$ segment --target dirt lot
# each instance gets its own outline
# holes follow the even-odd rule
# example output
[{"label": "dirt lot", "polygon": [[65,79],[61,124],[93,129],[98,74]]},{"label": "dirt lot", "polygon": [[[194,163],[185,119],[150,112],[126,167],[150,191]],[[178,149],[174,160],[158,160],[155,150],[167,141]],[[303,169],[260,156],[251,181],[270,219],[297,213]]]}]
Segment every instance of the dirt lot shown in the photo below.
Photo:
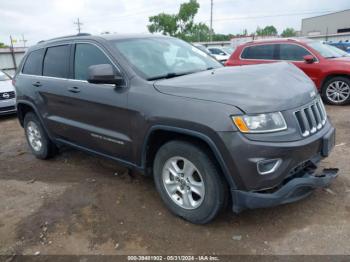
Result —
[{"label": "dirt lot", "polygon": [[204,226],[193,225],[171,215],[164,206],[157,194],[152,179],[137,175],[133,177],[113,162],[95,157],[70,149],[63,150],[60,155],[49,161],[41,161],[34,158],[30,153],[25,141],[23,131],[15,117],[0,117],[0,254],[33,254],[38,251],[42,254],[210,254],[350,254],[350,106],[346,107],[327,107],[337,129],[337,145],[331,156],[322,163],[322,167],[340,167],[340,175],[328,190],[317,190],[312,196],[300,202],[271,209],[247,211],[237,216],[228,210],[212,223]]}]

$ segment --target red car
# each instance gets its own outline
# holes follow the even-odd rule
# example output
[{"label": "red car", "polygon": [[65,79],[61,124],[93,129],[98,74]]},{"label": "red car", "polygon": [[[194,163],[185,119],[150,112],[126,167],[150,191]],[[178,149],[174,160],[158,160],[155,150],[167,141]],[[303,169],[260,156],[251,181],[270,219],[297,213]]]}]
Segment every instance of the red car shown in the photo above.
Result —
[{"label": "red car", "polygon": [[337,48],[317,41],[306,39],[272,39],[270,40],[259,40],[248,42],[237,47],[225,65],[228,66],[237,66],[276,62],[279,61],[286,61],[291,62],[305,72],[314,82],[326,103],[337,105],[343,105],[350,102],[350,55],[347,53]]}]

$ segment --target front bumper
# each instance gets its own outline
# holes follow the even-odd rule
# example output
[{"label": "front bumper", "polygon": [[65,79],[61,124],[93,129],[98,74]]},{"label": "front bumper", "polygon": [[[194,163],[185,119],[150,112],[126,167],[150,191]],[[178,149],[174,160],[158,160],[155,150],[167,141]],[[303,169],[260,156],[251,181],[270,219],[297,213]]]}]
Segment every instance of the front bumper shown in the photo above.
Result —
[{"label": "front bumper", "polygon": [[291,203],[302,199],[306,197],[312,193],[315,188],[322,188],[328,186],[337,176],[338,169],[324,169],[321,175],[317,175],[313,172],[304,172],[301,177],[296,177],[290,180],[274,192],[270,193],[250,192],[243,191],[237,190],[231,190],[233,202],[233,210],[235,213],[239,213],[245,209],[251,209],[271,207],[283,204]]},{"label": "front bumper", "polygon": [[[226,156],[230,156],[230,165],[231,174],[237,187],[231,187],[231,191],[233,206],[233,211],[237,213],[245,209],[270,207],[282,204],[294,202],[307,196],[316,188],[325,187],[330,184],[337,175],[337,169],[325,170],[321,175],[317,175],[316,171],[318,162],[323,158],[328,156],[334,146],[335,140],[335,130],[328,120],[324,128],[312,136],[298,141],[290,142],[262,142],[249,140],[239,133],[225,133],[220,135],[229,152]],[[281,163],[276,170],[271,173],[265,175],[258,172],[257,165],[260,160],[280,159]]]},{"label": "front bumper", "polygon": [[16,100],[14,99],[9,99],[7,100],[1,100],[0,103],[0,115],[4,115],[11,114],[15,113],[17,111],[16,106]]}]

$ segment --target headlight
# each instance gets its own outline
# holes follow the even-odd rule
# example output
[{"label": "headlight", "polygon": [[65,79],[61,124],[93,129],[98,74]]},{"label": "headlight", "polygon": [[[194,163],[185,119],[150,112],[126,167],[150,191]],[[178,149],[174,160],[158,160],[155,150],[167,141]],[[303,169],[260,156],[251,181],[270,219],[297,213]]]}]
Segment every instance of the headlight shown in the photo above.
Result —
[{"label": "headlight", "polygon": [[281,112],[274,113],[270,113],[254,115],[232,116],[232,120],[240,131],[244,133],[260,133],[275,132],[287,129],[287,125]]}]

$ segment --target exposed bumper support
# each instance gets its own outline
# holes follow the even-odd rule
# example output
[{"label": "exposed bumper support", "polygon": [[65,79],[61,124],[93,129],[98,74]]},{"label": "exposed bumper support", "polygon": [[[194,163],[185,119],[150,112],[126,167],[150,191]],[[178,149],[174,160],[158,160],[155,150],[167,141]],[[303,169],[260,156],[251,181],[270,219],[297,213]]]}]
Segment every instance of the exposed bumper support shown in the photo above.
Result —
[{"label": "exposed bumper support", "polygon": [[315,188],[322,188],[327,186],[337,177],[338,169],[324,169],[321,175],[316,176],[314,172],[309,173],[305,173],[303,176],[295,178],[289,181],[276,191],[272,193],[267,193],[249,192],[237,190],[232,190],[233,206],[233,210],[235,213],[239,213],[245,209],[251,209],[271,207],[283,204],[294,202],[304,198],[311,194]]}]

